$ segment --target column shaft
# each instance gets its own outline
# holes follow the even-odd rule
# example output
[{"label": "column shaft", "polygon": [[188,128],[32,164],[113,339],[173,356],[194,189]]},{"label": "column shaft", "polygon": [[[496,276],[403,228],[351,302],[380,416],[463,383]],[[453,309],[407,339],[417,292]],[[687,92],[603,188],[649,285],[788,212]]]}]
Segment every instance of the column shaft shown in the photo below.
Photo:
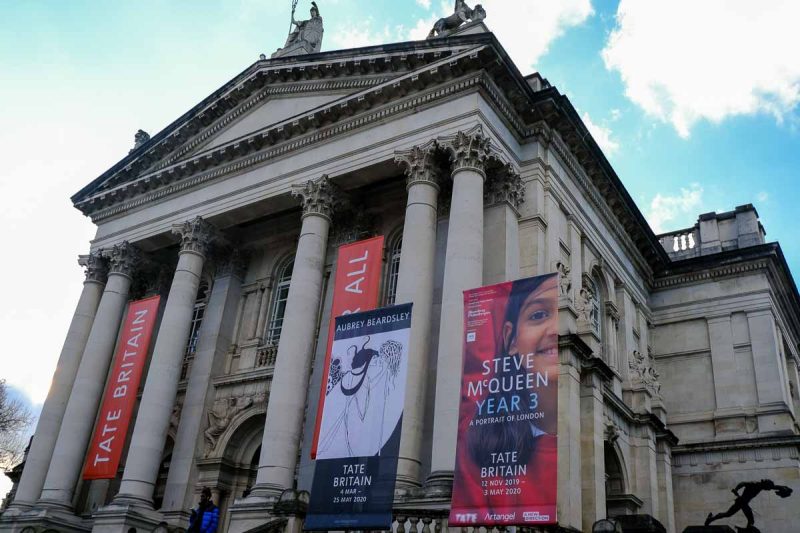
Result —
[{"label": "column shaft", "polygon": [[29,507],[38,500],[41,493],[59,433],[66,408],[102,295],[105,282],[105,272],[99,277],[91,276],[89,271],[60,355],[52,383],[37,423],[36,432],[26,459],[24,469],[18,485],[14,501],[14,506]]},{"label": "column shaft", "polygon": [[178,263],[160,325],[134,427],[119,493],[115,501],[127,500],[152,507],[152,497],[176,395],[184,351],[190,332],[193,311],[205,257],[196,251],[183,249],[180,253]]},{"label": "column shaft", "polygon": [[308,212],[303,219],[288,296],[274,374],[269,397],[259,466],[254,494],[273,495],[292,486],[301,434],[314,344],[314,336],[321,296],[326,247],[330,222],[328,217]]},{"label": "column shaft", "polygon": [[434,277],[438,189],[435,181],[415,180],[410,176],[403,234],[403,239],[395,303],[413,303],[407,379],[397,475],[398,484],[420,485],[421,450],[424,421],[429,355]]},{"label": "column shaft", "polygon": [[109,276],[97,312],[64,414],[63,419],[41,495],[42,502],[69,508],[81,470],[103,391],[120,325],[127,302],[131,279],[126,273],[112,272]]},{"label": "column shaft", "polygon": [[162,508],[166,512],[186,512],[193,505],[191,499],[197,472],[194,459],[201,456],[204,442],[202,431],[206,414],[213,404],[213,387],[212,378],[222,373],[226,352],[232,341],[233,328],[241,292],[241,278],[228,269],[225,274],[217,277],[213,285],[206,313],[201,327],[197,350],[191,370],[182,409],[172,456]]},{"label": "column shaft", "polygon": [[461,380],[463,323],[463,291],[482,286],[483,246],[483,174],[473,167],[457,168],[452,175],[454,181],[446,252],[437,362],[437,382],[435,399],[433,448],[432,453],[432,478],[442,474],[445,480],[451,479],[455,461],[455,453]]}]

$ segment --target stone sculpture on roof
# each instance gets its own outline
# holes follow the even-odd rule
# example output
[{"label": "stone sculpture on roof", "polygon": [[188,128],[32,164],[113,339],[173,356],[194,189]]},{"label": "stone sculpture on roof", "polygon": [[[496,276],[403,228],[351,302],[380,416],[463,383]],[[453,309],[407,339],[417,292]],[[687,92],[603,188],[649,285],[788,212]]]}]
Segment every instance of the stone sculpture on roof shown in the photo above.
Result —
[{"label": "stone sculpture on roof", "polygon": [[318,53],[321,49],[321,44],[324,30],[323,25],[323,20],[319,13],[319,9],[315,1],[311,1],[312,6],[310,10],[311,19],[299,21],[294,19],[294,14],[297,3],[296,0],[293,2],[291,24],[295,27],[288,35],[285,45],[272,54],[272,58],[285,56],[289,56],[312,53]]},{"label": "stone sculpture on roof", "polygon": [[447,17],[439,19],[434,25],[427,37],[428,40],[437,37],[445,36],[467,23],[471,24],[479,22],[486,18],[486,13],[481,4],[477,4],[474,9],[470,8],[464,0],[455,0],[454,13]]}]

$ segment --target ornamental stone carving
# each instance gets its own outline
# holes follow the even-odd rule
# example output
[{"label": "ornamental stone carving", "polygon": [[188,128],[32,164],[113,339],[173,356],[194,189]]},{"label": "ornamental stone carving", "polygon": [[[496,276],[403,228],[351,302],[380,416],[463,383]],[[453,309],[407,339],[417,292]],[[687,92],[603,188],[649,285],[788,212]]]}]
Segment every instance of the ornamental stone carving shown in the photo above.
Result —
[{"label": "ornamental stone carving", "polygon": [[180,236],[181,240],[180,251],[195,253],[204,256],[208,254],[211,245],[217,238],[217,234],[216,229],[202,218],[198,216],[193,219],[180,224],[173,225],[172,230],[173,234]]},{"label": "ornamental stone carving", "polygon": [[606,416],[604,418],[604,440],[612,444],[617,441],[621,433],[620,429],[616,423],[612,420]]},{"label": "ornamental stone carving", "polygon": [[324,175],[319,178],[314,180],[309,180],[305,184],[292,186],[291,194],[300,200],[303,210],[303,217],[311,215],[316,215],[324,217],[331,221],[334,211],[341,207],[344,203],[344,199],[343,195],[337,186],[332,183],[327,175]]},{"label": "ornamental stone carving", "polygon": [[208,411],[208,426],[204,433],[205,445],[205,457],[209,457],[215,448],[219,438],[226,430],[236,415],[252,406],[254,402],[252,398],[239,398],[233,397],[215,403],[214,407]]},{"label": "ornamental stone carving", "polygon": [[133,148],[128,152],[130,153],[134,151],[149,141],[151,137],[145,130],[139,129],[135,134],[134,139],[135,143]]},{"label": "ornamental stone carving", "polygon": [[107,259],[102,256],[102,252],[98,251],[94,251],[86,255],[79,255],[78,262],[85,270],[85,281],[93,281],[101,283],[106,283],[109,267]]},{"label": "ornamental stone carving", "polygon": [[559,276],[559,297],[569,299],[572,293],[572,282],[570,276],[571,270],[570,266],[563,262],[559,261],[555,266]]},{"label": "ornamental stone carving", "polygon": [[631,359],[629,360],[630,380],[633,385],[642,385],[654,395],[660,395],[661,385],[658,379],[660,376],[654,366],[653,361],[649,360],[645,355],[638,351],[633,351]]},{"label": "ornamental stone carving", "polygon": [[429,184],[439,189],[439,169],[435,161],[435,151],[437,147],[435,141],[430,141],[420,146],[415,146],[409,150],[395,152],[395,162],[403,166],[405,174],[407,178],[407,189],[417,183],[424,183]]},{"label": "ornamental stone carving", "polygon": [[576,310],[578,313],[578,318],[590,324],[595,324],[599,322],[597,299],[597,295],[595,295],[591,285],[586,283],[585,279],[581,288],[575,302]]},{"label": "ornamental stone carving", "polygon": [[291,23],[294,28],[288,36],[284,46],[271,55],[272,58],[284,56],[291,56],[312,53],[318,53],[321,49],[321,44],[324,31],[323,20],[320,15],[318,5],[313,1],[311,2],[312,6],[310,10],[310,18],[307,20],[296,21],[294,15],[297,2],[296,0],[293,3],[291,19]]},{"label": "ornamental stone carving", "polygon": [[335,212],[333,222],[334,230],[333,240],[334,244],[338,246],[374,236],[378,233],[379,221],[379,217],[371,213],[367,212],[367,206],[362,202],[352,205],[347,209]]},{"label": "ornamental stone carving", "polygon": [[516,210],[518,210],[524,199],[525,186],[520,176],[509,163],[504,169],[493,176],[488,182],[484,195],[484,205],[489,206],[504,203],[508,204]]},{"label": "ornamental stone carving", "polygon": [[215,272],[215,277],[220,278],[230,276],[234,276],[243,279],[247,270],[248,265],[249,255],[237,248],[228,248],[221,252],[213,259],[216,267]]},{"label": "ornamental stone carving", "polygon": [[456,0],[453,14],[438,20],[428,34],[427,39],[431,39],[435,37],[441,37],[451,33],[466,23],[476,23],[481,21],[486,18],[486,12],[481,4],[477,4],[474,9],[470,8],[464,0]]},{"label": "ornamental stone carving", "polygon": [[466,132],[458,132],[454,135],[440,140],[441,146],[449,153],[453,166],[453,174],[460,170],[467,169],[475,171],[486,177],[485,166],[487,161],[491,154],[491,140],[483,134],[482,126],[477,126]]},{"label": "ornamental stone carving", "polygon": [[135,269],[139,266],[142,261],[142,256],[141,252],[136,246],[124,241],[102,252],[103,256],[109,260],[109,273],[119,274],[131,277]]}]

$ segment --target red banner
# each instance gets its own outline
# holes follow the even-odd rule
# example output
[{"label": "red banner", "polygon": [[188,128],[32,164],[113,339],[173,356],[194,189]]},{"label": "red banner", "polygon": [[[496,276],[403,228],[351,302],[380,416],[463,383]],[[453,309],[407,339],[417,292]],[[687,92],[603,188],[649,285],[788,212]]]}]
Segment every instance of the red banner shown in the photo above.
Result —
[{"label": "red banner", "polygon": [[156,296],[130,303],[115,357],[114,367],[105,391],[104,397],[94,434],[88,451],[83,475],[83,479],[113,479],[116,475],[142,376],[157,315],[160,297]]},{"label": "red banner", "polygon": [[451,526],[543,525],[556,523],[557,484],[558,344],[558,295],[557,276],[553,274],[464,291],[464,323],[465,329],[463,371],[452,503],[449,521]]},{"label": "red banner", "polygon": [[311,458],[316,459],[320,428],[328,383],[332,344],[335,330],[335,318],[342,315],[372,310],[377,307],[379,295],[384,237],[378,236],[339,247],[337,261],[331,314],[322,381],[317,411],[317,416],[311,451]]}]

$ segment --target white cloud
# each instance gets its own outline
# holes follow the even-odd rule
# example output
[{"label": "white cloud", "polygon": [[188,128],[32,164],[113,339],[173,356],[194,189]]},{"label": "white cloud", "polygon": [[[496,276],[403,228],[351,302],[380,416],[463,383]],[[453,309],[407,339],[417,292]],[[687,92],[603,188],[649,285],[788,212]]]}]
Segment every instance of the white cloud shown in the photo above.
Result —
[{"label": "white cloud", "polygon": [[373,30],[373,21],[368,18],[351,25],[335,34],[332,39],[334,44],[333,49],[344,49],[361,47],[386,43],[394,40],[392,33],[387,25],[381,30]]},{"label": "white cloud", "polygon": [[680,136],[687,138],[695,122],[706,120],[717,123],[730,116],[770,113],[780,120],[800,101],[800,63],[797,59],[800,37],[796,25],[800,17],[800,2],[784,1],[759,3],[743,0],[677,0],[667,3],[621,0],[617,14],[617,25],[610,35],[602,53],[607,69],[620,72],[627,96],[648,114],[673,125]]},{"label": "white cloud", "polygon": [[[487,12],[486,25],[492,30],[518,67],[525,74],[534,68],[540,57],[548,51],[550,44],[572,26],[581,25],[593,12],[590,0],[561,0],[557,2],[550,0],[527,0],[523,2],[504,0],[483,0],[475,3],[481,3]],[[408,38],[415,39],[424,38],[437,19],[453,13],[453,2],[448,0],[440,2],[440,14],[431,20],[419,19]],[[424,36],[420,29],[424,28]]]},{"label": "white cloud", "polygon": [[615,154],[618,150],[620,146],[618,142],[612,138],[612,132],[610,128],[594,123],[587,112],[583,112],[581,118],[596,142],[607,156]]},{"label": "white cloud", "polygon": [[759,203],[766,203],[769,199],[769,194],[765,191],[761,191],[757,193],[756,198]]},{"label": "white cloud", "polygon": [[416,0],[416,3],[422,7],[426,9],[430,9],[431,5],[431,0]]},{"label": "white cloud", "polygon": [[[664,195],[658,192],[651,202],[646,217],[653,230],[657,234],[672,230],[691,226],[697,218],[699,208],[702,200],[703,189],[698,183],[694,183],[688,188],[681,188],[680,193],[673,195]],[[665,223],[671,223],[669,228],[665,227]]]}]

